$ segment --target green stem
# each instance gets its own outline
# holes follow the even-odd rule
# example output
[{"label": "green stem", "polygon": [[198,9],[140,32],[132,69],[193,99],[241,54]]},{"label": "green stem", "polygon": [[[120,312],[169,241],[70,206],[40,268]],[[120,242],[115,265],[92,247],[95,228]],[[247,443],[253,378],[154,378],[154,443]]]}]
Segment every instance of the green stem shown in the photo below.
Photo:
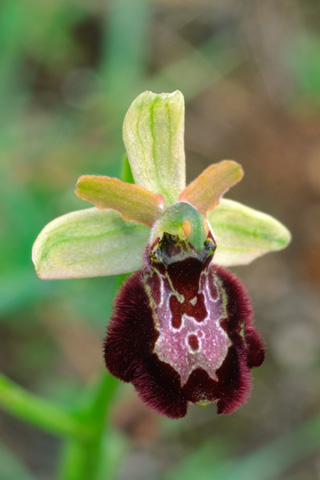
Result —
[{"label": "green stem", "polygon": [[[118,382],[115,378],[105,372],[103,372],[99,382],[93,391],[89,404],[84,412],[84,417],[83,421],[92,428],[92,435],[86,440],[81,439],[77,440],[71,440],[64,445],[64,449],[60,466],[60,473],[59,478],[62,480],[100,480],[110,480],[106,478],[106,472],[103,472],[102,459],[106,453],[103,448],[104,442],[109,433],[109,423],[106,421]],[[128,182],[132,181],[132,176],[127,157],[124,157],[122,164],[122,169],[121,176],[122,180]],[[129,275],[118,275],[115,287],[115,293],[122,283]]]},{"label": "green stem", "polygon": [[[65,444],[60,467],[60,473],[59,478],[62,480],[88,480],[88,478],[98,480],[107,480],[105,474],[102,470],[102,455],[107,453],[103,452],[104,440],[109,435],[109,425],[107,418],[118,383],[119,381],[104,371],[98,383],[92,392],[88,406],[84,411],[84,422],[90,426],[92,430],[92,435],[87,440],[71,440]],[[129,275],[118,275],[116,284],[115,291]]]},{"label": "green stem", "polygon": [[64,437],[79,438],[85,439],[91,435],[91,427],[81,423],[79,419],[75,413],[62,408],[34,394],[28,392],[0,373],[0,404],[5,411],[21,419],[29,422],[53,434]]},{"label": "green stem", "polygon": [[[106,421],[118,382],[115,378],[105,372],[103,372],[99,382],[93,391],[89,404],[84,414],[84,422],[92,427],[92,436],[88,439],[84,441],[82,439],[69,441],[65,444],[60,469],[59,479],[64,480],[86,480],[90,479],[99,480],[107,480],[106,473],[103,469],[102,462],[103,454],[106,455],[104,448],[104,439],[106,439],[109,433],[109,423]],[[127,157],[124,157],[122,165],[121,179],[128,182],[133,180]],[[129,275],[118,275],[115,287],[115,293],[122,283]]]},{"label": "green stem", "polygon": [[83,412],[83,421],[90,426],[92,434],[86,439],[71,440],[65,444],[62,459],[59,478],[63,480],[81,480],[105,478],[100,470],[100,459],[102,458],[104,437],[108,433],[106,427],[106,421],[109,410],[118,381],[108,374],[104,372],[90,399],[90,403]]}]

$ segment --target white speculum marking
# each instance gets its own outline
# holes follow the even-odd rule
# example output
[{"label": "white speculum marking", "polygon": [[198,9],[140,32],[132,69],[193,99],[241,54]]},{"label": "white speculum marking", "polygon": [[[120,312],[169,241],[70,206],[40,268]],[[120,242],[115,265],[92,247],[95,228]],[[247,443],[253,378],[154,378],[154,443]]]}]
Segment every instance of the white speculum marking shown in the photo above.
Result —
[{"label": "white speculum marking", "polygon": [[[199,290],[204,296],[204,302],[207,314],[205,318],[200,322],[191,316],[182,313],[180,328],[175,328],[172,324],[172,315],[170,307],[170,298],[174,296],[178,297],[165,276],[160,275],[162,297],[159,305],[154,307],[157,320],[156,328],[159,332],[159,336],[155,344],[154,351],[160,360],[169,364],[179,373],[182,387],[186,384],[192,371],[198,368],[204,369],[213,380],[218,380],[216,373],[217,369],[221,366],[227,354],[230,343],[228,336],[220,325],[221,320],[227,315],[225,298],[217,279],[213,278],[218,294],[214,299],[210,293],[208,276],[214,273],[201,272]],[[193,297],[190,302],[192,306],[196,305],[198,297]]]},{"label": "white speculum marking", "polygon": [[190,302],[193,306],[195,305],[197,301],[197,297],[195,297],[191,299]]}]

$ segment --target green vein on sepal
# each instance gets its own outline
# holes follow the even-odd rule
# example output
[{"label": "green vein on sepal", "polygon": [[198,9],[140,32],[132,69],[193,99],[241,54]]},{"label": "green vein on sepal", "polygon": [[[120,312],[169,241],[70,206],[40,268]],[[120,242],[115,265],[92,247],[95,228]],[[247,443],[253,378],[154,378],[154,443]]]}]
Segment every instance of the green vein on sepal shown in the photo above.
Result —
[{"label": "green vein on sepal", "polygon": [[138,96],[131,105],[125,117],[123,127],[123,137],[135,183],[153,192],[163,194],[167,206],[177,201],[180,193],[185,187],[185,163],[184,140],[184,99],[182,93],[178,91],[171,93],[155,94],[147,91]]},{"label": "green vein on sepal", "polygon": [[247,264],[266,253],[283,249],[290,243],[291,235],[288,229],[281,223],[271,216],[231,200],[222,199],[219,205],[213,210],[209,212],[207,217],[211,225],[216,238],[217,248],[215,253],[214,262],[218,264],[227,266]]},{"label": "green vein on sepal", "polygon": [[40,233],[33,246],[32,257],[37,272],[40,278],[47,279],[58,279],[91,277],[127,273],[137,270],[142,267],[142,258],[144,247],[147,242],[150,232],[150,228],[132,221],[127,221],[117,212],[113,210],[100,210],[96,208],[91,208],[69,213],[58,218],[49,223]]}]

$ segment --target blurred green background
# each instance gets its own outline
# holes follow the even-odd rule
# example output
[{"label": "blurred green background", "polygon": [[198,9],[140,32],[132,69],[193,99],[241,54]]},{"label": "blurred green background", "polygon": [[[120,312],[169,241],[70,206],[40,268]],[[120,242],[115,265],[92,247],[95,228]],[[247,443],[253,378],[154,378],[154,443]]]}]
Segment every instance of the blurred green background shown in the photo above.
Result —
[{"label": "blurred green background", "polygon": [[[247,285],[256,311],[256,323],[268,346],[267,361],[254,372],[255,384],[250,400],[235,415],[217,417],[214,406],[203,410],[192,406],[186,419],[175,421],[160,418],[141,404],[131,386],[121,385],[112,413],[113,436],[110,441],[116,480],[307,480],[320,479],[320,346],[320,35],[320,3],[309,0],[276,1],[234,0],[1,0],[0,7],[0,370],[29,390],[67,404],[80,397],[86,386],[94,381],[102,366],[102,341],[112,304],[114,278],[43,282],[36,277],[31,260],[31,245],[43,226],[58,215],[89,206],[73,194],[75,182],[81,174],[119,175],[124,149],[121,137],[122,118],[133,98],[146,89],[161,93],[180,89],[186,97],[186,148],[188,181],[210,164],[228,157],[242,163],[246,175],[241,184],[232,190],[230,197],[271,214],[287,225],[294,237],[286,252],[271,254],[246,267],[234,269]],[[54,479],[60,446],[59,440],[0,412],[0,480]]]}]

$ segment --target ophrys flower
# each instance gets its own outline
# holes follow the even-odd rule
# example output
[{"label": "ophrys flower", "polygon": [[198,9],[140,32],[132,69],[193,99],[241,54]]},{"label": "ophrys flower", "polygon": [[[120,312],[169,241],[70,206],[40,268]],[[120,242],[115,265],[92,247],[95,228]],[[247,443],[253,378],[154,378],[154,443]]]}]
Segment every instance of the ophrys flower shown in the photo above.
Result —
[{"label": "ophrys flower", "polygon": [[109,324],[104,353],[107,367],[112,374],[125,381],[132,382],[144,401],[159,412],[173,418],[185,416],[189,401],[202,407],[216,400],[218,413],[231,413],[245,401],[251,389],[251,369],[264,361],[264,346],[252,322],[252,310],[247,292],[239,280],[223,267],[248,263],[262,254],[285,247],[291,238],[287,229],[273,218],[233,201],[220,198],[228,189],[242,178],[243,172],[238,163],[228,160],[210,166],[186,188],[185,181],[184,127],[184,101],[181,92],[157,95],[146,91],[132,103],[124,121],[123,136],[135,184],[126,183],[114,178],[99,176],[82,176],[77,183],[76,194],[98,207],[68,214],[53,221],[40,234],[33,249],[33,260],[41,278],[65,278],[106,275],[136,271],[122,286],[116,299],[114,313]]}]

